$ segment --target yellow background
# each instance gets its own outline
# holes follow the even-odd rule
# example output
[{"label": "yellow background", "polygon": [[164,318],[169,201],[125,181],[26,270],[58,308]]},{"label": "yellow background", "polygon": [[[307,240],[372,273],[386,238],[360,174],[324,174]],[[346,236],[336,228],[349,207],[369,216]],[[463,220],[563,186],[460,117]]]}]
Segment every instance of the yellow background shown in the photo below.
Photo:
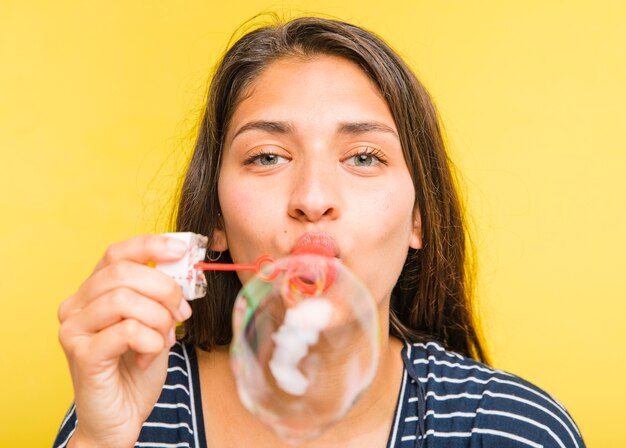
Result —
[{"label": "yellow background", "polygon": [[462,171],[476,230],[480,263],[479,294],[487,339],[496,366],[517,373],[546,389],[566,405],[581,428],[589,446],[610,447],[623,443],[626,396],[625,322],[626,186],[626,5],[623,1],[386,1],[342,1],[260,2],[256,1],[58,2],[0,0],[0,248],[0,297],[2,302],[0,333],[0,446],[49,446],[72,398],[69,376],[57,338],[56,307],[79,286],[109,243],[140,233],[164,230],[171,193],[191,142],[211,68],[237,25],[264,9],[292,12],[318,11],[373,29],[387,39],[411,64],[432,93],[442,113],[454,158]]}]

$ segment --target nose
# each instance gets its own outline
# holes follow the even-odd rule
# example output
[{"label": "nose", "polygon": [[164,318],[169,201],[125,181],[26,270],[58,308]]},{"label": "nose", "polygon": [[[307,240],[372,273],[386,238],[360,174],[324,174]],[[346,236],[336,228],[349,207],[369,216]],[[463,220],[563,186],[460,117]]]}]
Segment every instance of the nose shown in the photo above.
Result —
[{"label": "nose", "polygon": [[326,163],[320,160],[314,161],[309,161],[294,171],[293,184],[288,206],[288,212],[291,217],[303,222],[310,222],[314,223],[323,220],[332,220],[338,218],[340,213],[340,192],[338,186],[338,173],[334,171],[332,162]]}]

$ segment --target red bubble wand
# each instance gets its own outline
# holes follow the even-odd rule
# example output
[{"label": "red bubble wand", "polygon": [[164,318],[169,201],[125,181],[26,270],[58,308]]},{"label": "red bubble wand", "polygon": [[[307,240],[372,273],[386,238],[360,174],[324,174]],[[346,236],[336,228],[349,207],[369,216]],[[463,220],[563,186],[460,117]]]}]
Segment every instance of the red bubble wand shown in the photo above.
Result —
[{"label": "red bubble wand", "polygon": [[[334,264],[333,254],[329,249],[320,245],[305,245],[298,248],[292,252],[291,257],[295,257],[293,262],[289,263],[284,267],[277,267],[275,258],[268,255],[263,255],[258,258],[254,264],[220,263],[197,262],[193,267],[205,271],[247,271],[254,272],[259,279],[266,282],[271,282],[282,272],[288,272],[289,284],[296,289],[299,293],[307,295],[313,295],[321,291],[325,291],[333,284],[336,274],[336,268]],[[303,268],[307,268],[305,264],[296,257],[299,255],[308,255],[324,257],[324,282],[320,289],[318,281],[311,281],[300,274]]]}]

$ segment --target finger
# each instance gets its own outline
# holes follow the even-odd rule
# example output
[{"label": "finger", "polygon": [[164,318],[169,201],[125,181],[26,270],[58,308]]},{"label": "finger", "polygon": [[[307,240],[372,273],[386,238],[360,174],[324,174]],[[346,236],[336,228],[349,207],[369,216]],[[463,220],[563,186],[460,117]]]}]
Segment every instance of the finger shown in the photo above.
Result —
[{"label": "finger", "polygon": [[172,315],[176,320],[181,321],[189,317],[188,308],[183,305],[181,288],[171,277],[155,269],[129,261],[120,261],[105,267],[91,276],[79,289],[77,293],[71,298],[67,300],[72,302],[68,306],[75,311],[85,308],[92,301],[101,296],[120,288],[133,290],[140,295],[147,297],[157,302],[169,310]]},{"label": "finger", "polygon": [[116,362],[121,356],[130,351],[147,355],[153,355],[157,356],[165,350],[165,341],[162,335],[153,329],[148,327],[133,319],[127,319],[111,326],[96,334],[90,340],[88,346],[88,353],[84,354],[87,359],[82,359],[83,362],[88,362],[90,367],[102,365],[112,361]]},{"label": "finger", "polygon": [[75,300],[73,295],[72,295],[61,303],[58,308],[57,312],[57,316],[59,323],[63,323],[69,316],[72,312],[72,304]]},{"label": "finger", "polygon": [[[142,369],[146,369],[160,354],[155,354],[135,353],[135,361],[138,366]],[[167,338],[167,343],[168,349],[175,345],[176,341],[176,326],[172,326],[169,331]]]},{"label": "finger", "polygon": [[136,353],[135,356],[135,362],[139,368],[144,370],[146,369],[151,365],[154,360],[160,356],[160,354],[150,354]]},{"label": "finger", "polygon": [[162,334],[165,339],[169,340],[170,329],[175,326],[176,321],[168,310],[157,302],[130,289],[124,288],[118,288],[107,293],[92,301],[79,313],[75,313],[65,321],[65,333],[71,335],[92,335],[125,319],[134,319]]},{"label": "finger", "polygon": [[103,257],[97,264],[93,271],[96,272],[108,265],[124,260],[134,261],[135,263],[145,264],[149,262],[162,262],[173,261],[181,258],[189,247],[184,242],[174,238],[167,237],[160,235],[141,235],[109,246]]}]

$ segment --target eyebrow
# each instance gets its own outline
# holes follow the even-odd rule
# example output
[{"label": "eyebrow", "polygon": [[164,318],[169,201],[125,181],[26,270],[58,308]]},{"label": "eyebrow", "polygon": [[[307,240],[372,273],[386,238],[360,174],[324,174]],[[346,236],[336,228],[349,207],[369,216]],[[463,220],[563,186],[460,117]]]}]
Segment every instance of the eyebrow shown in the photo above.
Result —
[{"label": "eyebrow", "polygon": [[399,138],[395,130],[391,127],[381,122],[373,121],[365,121],[361,122],[347,122],[341,123],[338,129],[339,133],[352,135],[368,133],[370,132],[387,133],[392,135],[397,138]]},{"label": "eyebrow", "polygon": [[245,132],[253,130],[258,130],[265,131],[272,134],[285,134],[293,132],[293,126],[289,122],[279,121],[266,121],[260,120],[258,121],[252,121],[245,124],[238,129],[233,136],[233,140],[239,135]]},{"label": "eyebrow", "polygon": [[[338,125],[338,133],[342,134],[355,135],[373,132],[386,133],[391,135],[399,139],[395,130],[386,124],[375,121],[364,121],[360,122],[343,122]],[[240,127],[235,133],[232,138],[233,140],[239,135],[246,132],[254,130],[259,130],[267,132],[271,134],[284,134],[293,133],[293,126],[290,122],[280,121],[272,121],[258,120],[249,122]]]}]

